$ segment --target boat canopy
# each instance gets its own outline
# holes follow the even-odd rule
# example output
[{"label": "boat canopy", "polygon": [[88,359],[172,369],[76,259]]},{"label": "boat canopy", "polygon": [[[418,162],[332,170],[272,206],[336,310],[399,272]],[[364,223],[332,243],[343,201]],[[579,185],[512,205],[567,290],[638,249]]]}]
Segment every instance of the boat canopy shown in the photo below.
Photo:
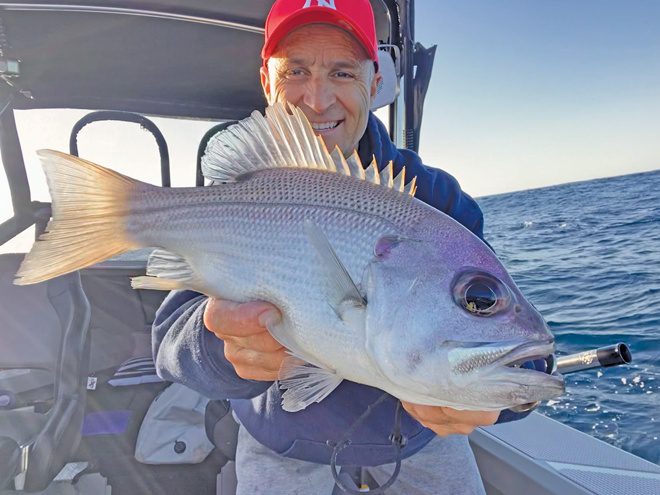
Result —
[{"label": "boat canopy", "polygon": [[[0,4],[0,46],[5,67],[4,78],[19,91],[11,105],[16,109],[49,108],[68,108],[121,110],[153,115],[221,120],[242,118],[265,105],[259,82],[260,52],[263,41],[263,28],[272,0],[246,0],[239,2],[208,0],[159,0],[155,1],[79,0],[68,2],[43,0]],[[400,46],[399,6],[402,2],[373,0],[380,43]]]},{"label": "boat canopy", "polygon": [[[63,108],[130,112],[134,114],[192,119],[237,120],[266,105],[259,83],[260,53],[263,41],[263,28],[272,0],[245,0],[239,1],[199,0],[74,0],[63,2],[53,0],[29,0],[16,2],[0,2],[0,150],[12,198],[14,217],[0,224],[0,245],[36,222],[44,224],[50,215],[49,204],[32,202],[13,110]],[[399,147],[418,148],[424,98],[430,77],[435,47],[427,49],[414,41],[414,0],[371,0],[376,20],[376,29],[382,56],[391,57],[394,88],[389,111],[389,125],[392,138]]]}]

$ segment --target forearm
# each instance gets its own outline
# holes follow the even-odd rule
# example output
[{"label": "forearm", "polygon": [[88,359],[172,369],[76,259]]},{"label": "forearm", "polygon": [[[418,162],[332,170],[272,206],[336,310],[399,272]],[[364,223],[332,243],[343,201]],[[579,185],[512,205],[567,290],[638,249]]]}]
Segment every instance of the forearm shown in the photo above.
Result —
[{"label": "forearm", "polygon": [[272,382],[245,380],[239,377],[230,363],[225,359],[223,342],[205,328],[203,321],[204,310],[207,302],[207,297],[192,291],[176,291],[169,294],[158,311],[152,329],[152,341],[154,360],[158,374],[165,380],[181,383],[212,399],[241,398],[249,398],[259,395],[269,387]]}]

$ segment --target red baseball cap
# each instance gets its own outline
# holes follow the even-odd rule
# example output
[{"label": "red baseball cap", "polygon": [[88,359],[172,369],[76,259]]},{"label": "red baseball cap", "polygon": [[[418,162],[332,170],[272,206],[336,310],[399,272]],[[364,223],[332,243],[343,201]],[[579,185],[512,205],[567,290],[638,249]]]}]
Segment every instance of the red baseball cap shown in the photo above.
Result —
[{"label": "red baseball cap", "polygon": [[352,34],[364,48],[370,59],[377,63],[378,59],[375,24],[373,11],[369,0],[276,0],[273,5],[267,18],[265,26],[265,40],[262,52],[262,58],[264,62],[271,57],[280,41],[293,30],[304,25],[314,23],[321,23],[334,25]]}]

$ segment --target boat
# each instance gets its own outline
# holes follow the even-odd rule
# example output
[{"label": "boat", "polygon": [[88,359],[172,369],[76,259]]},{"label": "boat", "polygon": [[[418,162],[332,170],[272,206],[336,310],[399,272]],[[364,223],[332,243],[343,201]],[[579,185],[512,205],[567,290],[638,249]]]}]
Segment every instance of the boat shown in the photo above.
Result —
[{"label": "boat", "polygon": [[[129,277],[145,274],[146,254],[140,252],[112,259],[41,284],[17,288],[12,282],[22,254],[0,254],[0,493],[81,494],[201,493],[232,495],[235,490],[234,451],[237,431],[226,402],[193,398],[190,414],[197,413],[195,427],[164,441],[165,454],[142,440],[157,414],[153,410],[171,387],[156,376],[150,354],[149,329],[164,293],[130,288]],[[200,140],[195,173],[196,185],[204,185],[199,161],[212,134],[265,105],[256,73],[269,0],[233,2],[154,0],[0,1],[0,148],[14,215],[0,219],[0,246],[30,227],[41,233],[50,217],[50,203],[33,200],[15,119],[15,111],[68,108],[90,111],[75,125],[62,149],[78,156],[78,133],[98,121],[129,121],[152,134],[159,150],[161,185],[170,187],[169,147],[152,116],[208,121],[210,129]],[[533,411],[526,419],[477,430],[469,437],[488,495],[660,494],[660,467]],[[417,149],[435,48],[426,48],[414,40],[414,0],[372,0],[380,45],[380,66],[386,77],[375,106],[382,108],[396,146]],[[370,481],[367,468],[347,476],[356,486]],[[195,446],[207,449],[203,461],[190,455]]]}]

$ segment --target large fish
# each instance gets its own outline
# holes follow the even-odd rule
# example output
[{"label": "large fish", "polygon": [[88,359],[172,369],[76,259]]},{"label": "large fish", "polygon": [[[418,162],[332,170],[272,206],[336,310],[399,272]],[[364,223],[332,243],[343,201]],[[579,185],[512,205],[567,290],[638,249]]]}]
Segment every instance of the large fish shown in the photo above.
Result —
[{"label": "large fish", "polygon": [[217,184],[206,188],[162,188],[143,183],[78,158],[54,151],[40,151],[51,192],[53,218],[17,272],[16,284],[37,283],[139,247],[157,247],[148,260],[147,276],[134,278],[133,287],[167,290],[189,288],[211,296],[238,301],[265,300],[282,309],[283,321],[268,330],[291,353],[279,372],[285,410],[296,411],[325,398],[345,379],[373,386],[409,402],[477,410],[496,410],[554,397],[564,392],[563,378],[516,366],[524,361],[553,354],[554,340],[541,316],[524,297],[488,246],[449,216],[414,198],[415,179],[405,184],[405,170],[393,178],[391,162],[380,173],[374,162],[365,171],[355,153],[347,161],[336,148],[330,155],[299,109],[275,105],[267,109],[265,117],[257,112],[210,140],[203,166],[205,175]]}]

